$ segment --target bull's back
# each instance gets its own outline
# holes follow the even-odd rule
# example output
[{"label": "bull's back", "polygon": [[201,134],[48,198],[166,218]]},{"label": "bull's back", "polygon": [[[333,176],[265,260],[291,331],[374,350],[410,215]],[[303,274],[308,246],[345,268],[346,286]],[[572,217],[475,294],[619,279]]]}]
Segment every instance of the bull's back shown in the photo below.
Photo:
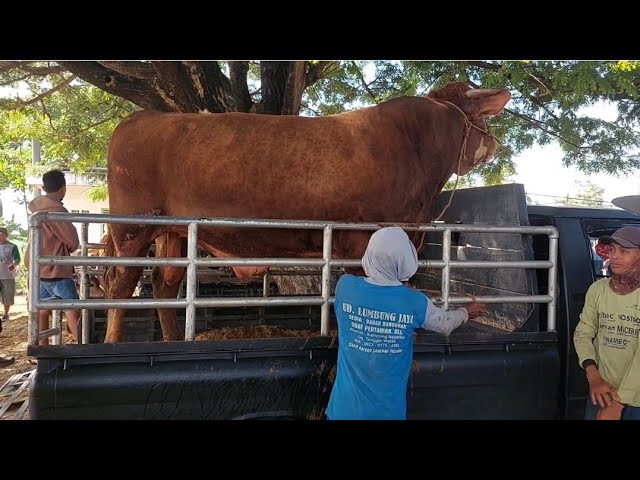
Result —
[{"label": "bull's back", "polygon": [[[375,109],[319,118],[232,113],[220,114],[189,114],[146,112],[136,112],[122,122],[114,132],[109,149],[108,170],[111,208],[114,213],[144,213],[148,210],[159,209],[165,214],[195,216],[248,216],[268,218],[322,218],[347,219],[353,214],[353,205],[362,201],[362,191],[378,184],[377,199],[384,195],[386,182],[383,168],[393,168],[397,177],[399,168],[382,142],[384,128],[375,117]],[[386,127],[386,134],[391,136],[392,129]],[[359,217],[367,216],[366,212],[357,212]]]}]

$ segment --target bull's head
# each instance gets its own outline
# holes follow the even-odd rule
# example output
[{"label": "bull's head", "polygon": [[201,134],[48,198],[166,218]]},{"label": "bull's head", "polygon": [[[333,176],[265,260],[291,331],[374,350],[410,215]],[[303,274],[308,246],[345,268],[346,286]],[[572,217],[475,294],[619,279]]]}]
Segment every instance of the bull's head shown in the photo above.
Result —
[{"label": "bull's head", "polygon": [[[505,89],[473,89],[461,82],[447,84],[441,89],[430,92],[428,97],[449,106],[457,114],[464,118],[463,114],[470,123],[464,156],[460,164],[459,174],[464,175],[474,168],[491,160],[496,151],[498,145],[494,137],[488,132],[486,121],[487,117],[499,114],[511,98],[511,93]],[[454,172],[458,170],[457,163]]]}]

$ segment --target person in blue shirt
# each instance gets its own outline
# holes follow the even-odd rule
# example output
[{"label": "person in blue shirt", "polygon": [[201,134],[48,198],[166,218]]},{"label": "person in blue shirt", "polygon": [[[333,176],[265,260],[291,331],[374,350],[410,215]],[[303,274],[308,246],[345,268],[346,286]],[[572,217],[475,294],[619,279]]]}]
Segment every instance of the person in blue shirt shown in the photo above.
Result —
[{"label": "person in blue shirt", "polygon": [[330,420],[384,419],[389,420],[406,420],[406,403],[407,387],[413,355],[413,331],[420,328],[448,335],[467,320],[486,313],[486,305],[474,302],[457,310],[445,311],[435,306],[425,294],[404,285],[416,272],[419,264],[415,247],[404,230],[398,227],[387,227],[373,232],[362,260],[366,277],[345,274],[339,280],[336,286],[334,307],[338,324],[338,359],[336,376],[325,415]]}]

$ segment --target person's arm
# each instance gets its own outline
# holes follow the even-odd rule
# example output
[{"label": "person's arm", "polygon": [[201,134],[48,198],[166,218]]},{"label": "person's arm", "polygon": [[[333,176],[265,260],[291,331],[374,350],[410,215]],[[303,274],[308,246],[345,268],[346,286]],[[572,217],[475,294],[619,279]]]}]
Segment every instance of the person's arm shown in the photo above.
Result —
[{"label": "person's arm", "polygon": [[20,256],[17,245],[11,243],[12,261],[13,262],[7,266],[9,267],[7,267],[9,271],[14,272],[16,266],[18,266],[20,262]]},{"label": "person's arm", "polygon": [[584,369],[590,365],[596,365],[597,356],[593,342],[598,330],[598,317],[596,295],[597,288],[594,283],[588,290],[585,299],[585,303],[576,328],[574,333],[573,340],[580,366]]},{"label": "person's arm", "polygon": [[573,339],[580,366],[585,370],[585,374],[589,385],[590,395],[593,404],[598,405],[603,408],[611,404],[611,399],[620,400],[617,391],[614,387],[601,377],[598,369],[596,352],[593,343],[598,331],[598,318],[597,301],[599,290],[602,285],[592,284],[587,292],[583,309],[580,315],[580,319],[574,333]]},{"label": "person's arm", "polygon": [[52,233],[58,237],[67,247],[70,254],[78,248],[80,243],[77,230],[74,225],[70,222],[48,222],[48,224],[51,229]]},{"label": "person's arm", "polygon": [[13,260],[14,266],[16,266],[20,264],[21,260],[20,253],[18,248],[17,245],[13,244],[13,252],[12,250],[13,256]]},{"label": "person's arm", "polygon": [[486,306],[476,303],[471,303],[464,307],[450,311],[446,311],[436,306],[432,303],[431,299],[427,297],[427,309],[425,322],[422,324],[421,328],[448,336],[454,330],[464,323],[470,318],[474,318],[481,314],[486,313]]}]

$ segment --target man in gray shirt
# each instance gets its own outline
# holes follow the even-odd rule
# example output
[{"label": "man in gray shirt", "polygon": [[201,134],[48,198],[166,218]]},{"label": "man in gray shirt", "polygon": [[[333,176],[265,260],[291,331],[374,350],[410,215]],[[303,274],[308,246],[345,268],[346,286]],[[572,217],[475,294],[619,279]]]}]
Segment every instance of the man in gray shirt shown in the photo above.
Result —
[{"label": "man in gray shirt", "polygon": [[[8,232],[6,228],[0,226],[0,296],[4,309],[4,314],[1,319],[0,324],[0,333],[2,330],[2,322],[8,320],[10,307],[14,304],[15,290],[15,270],[21,261],[18,246],[8,241]],[[0,355],[0,366],[8,365],[15,361],[14,357]]]},{"label": "man in gray shirt", "polygon": [[14,244],[8,241],[8,232],[6,228],[0,226],[0,295],[4,309],[4,314],[1,321],[5,321],[9,319],[9,314],[10,306],[14,304],[15,290],[15,276],[16,268],[19,264],[21,259],[18,247]]}]

